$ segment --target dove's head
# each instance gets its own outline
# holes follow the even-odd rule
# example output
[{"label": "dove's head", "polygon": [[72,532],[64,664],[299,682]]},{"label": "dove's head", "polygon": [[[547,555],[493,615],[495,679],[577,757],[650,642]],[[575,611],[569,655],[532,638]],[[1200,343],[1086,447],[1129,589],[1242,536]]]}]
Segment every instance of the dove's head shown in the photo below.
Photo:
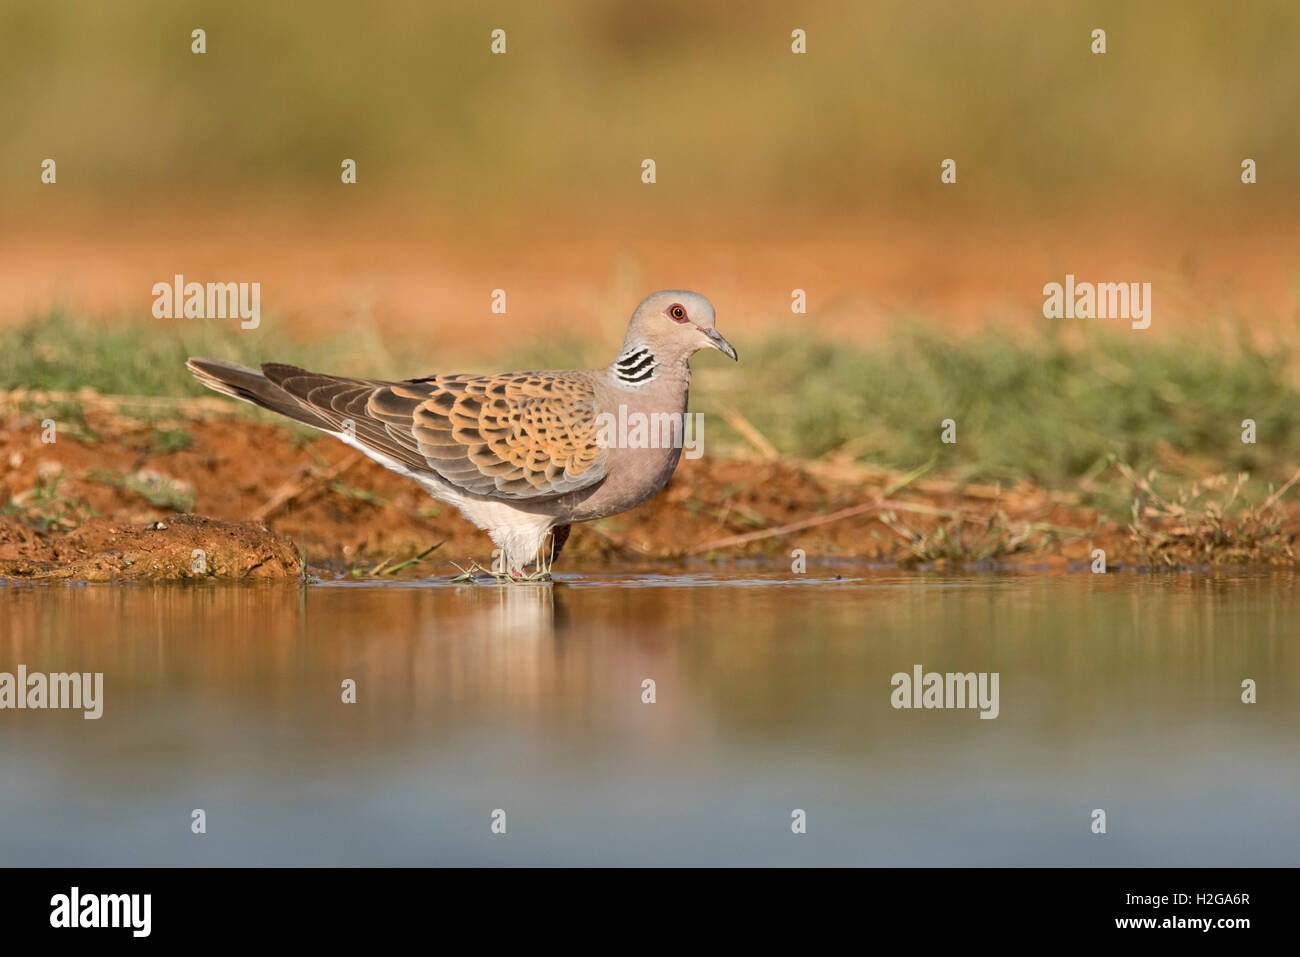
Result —
[{"label": "dove's head", "polygon": [[682,290],[665,290],[650,295],[637,307],[630,321],[623,351],[631,347],[647,348],[663,361],[679,357],[685,360],[704,347],[717,349],[734,360],[738,359],[736,351],[716,330],[714,309],[708,299],[696,293]]}]

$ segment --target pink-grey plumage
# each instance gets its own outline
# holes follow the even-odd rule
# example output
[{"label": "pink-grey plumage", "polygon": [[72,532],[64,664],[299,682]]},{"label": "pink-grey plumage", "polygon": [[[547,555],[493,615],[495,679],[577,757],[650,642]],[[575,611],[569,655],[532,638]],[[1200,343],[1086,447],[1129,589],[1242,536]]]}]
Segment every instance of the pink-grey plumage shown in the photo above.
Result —
[{"label": "pink-grey plumage", "polygon": [[736,351],[715,329],[714,309],[706,298],[690,291],[668,290],[649,295],[634,311],[620,353],[609,366],[595,370],[523,372],[492,375],[437,375],[397,382],[333,376],[271,362],[258,371],[218,359],[191,358],[187,366],[209,388],[257,404],[332,434],[391,469],[420,483],[433,497],[451,504],[490,535],[504,557],[502,568],[515,575],[540,560],[547,537],[555,532],[549,555],[554,558],[573,524],[610,516],[642,504],[664,487],[679,461],[682,446],[636,447],[608,440],[600,425],[614,417],[686,416],[691,357],[700,348],[714,348],[735,359]]}]

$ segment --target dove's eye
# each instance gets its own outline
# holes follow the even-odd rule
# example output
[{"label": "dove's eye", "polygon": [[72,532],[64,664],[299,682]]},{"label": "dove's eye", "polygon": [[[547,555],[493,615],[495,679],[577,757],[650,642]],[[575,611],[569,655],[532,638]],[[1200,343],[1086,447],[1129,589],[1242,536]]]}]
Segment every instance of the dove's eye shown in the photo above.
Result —
[{"label": "dove's eye", "polygon": [[678,322],[685,322],[688,318],[687,314],[683,306],[679,304],[674,304],[669,308],[668,313],[671,318]]}]

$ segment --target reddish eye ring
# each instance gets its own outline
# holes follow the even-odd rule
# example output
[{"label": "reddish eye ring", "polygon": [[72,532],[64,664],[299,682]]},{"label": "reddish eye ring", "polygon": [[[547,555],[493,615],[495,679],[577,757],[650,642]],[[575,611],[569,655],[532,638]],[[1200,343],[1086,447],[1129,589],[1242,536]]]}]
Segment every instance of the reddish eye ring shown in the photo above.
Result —
[{"label": "reddish eye ring", "polygon": [[681,324],[689,320],[686,311],[682,305],[678,304],[674,304],[668,308],[668,316]]}]

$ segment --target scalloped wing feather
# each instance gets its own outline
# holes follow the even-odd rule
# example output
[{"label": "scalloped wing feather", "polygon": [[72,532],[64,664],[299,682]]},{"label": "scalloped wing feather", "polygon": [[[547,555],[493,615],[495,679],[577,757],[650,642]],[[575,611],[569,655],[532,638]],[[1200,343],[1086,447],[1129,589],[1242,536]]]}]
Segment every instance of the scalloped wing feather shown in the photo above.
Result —
[{"label": "scalloped wing feather", "polygon": [[305,406],[341,430],[350,419],[357,441],[416,469],[432,471],[448,483],[467,493],[517,500],[545,499],[589,487],[605,478],[606,450],[599,443],[595,391],[585,374],[569,372],[534,372],[481,376],[439,376],[397,383],[333,377],[281,365],[266,365],[263,374]]}]

